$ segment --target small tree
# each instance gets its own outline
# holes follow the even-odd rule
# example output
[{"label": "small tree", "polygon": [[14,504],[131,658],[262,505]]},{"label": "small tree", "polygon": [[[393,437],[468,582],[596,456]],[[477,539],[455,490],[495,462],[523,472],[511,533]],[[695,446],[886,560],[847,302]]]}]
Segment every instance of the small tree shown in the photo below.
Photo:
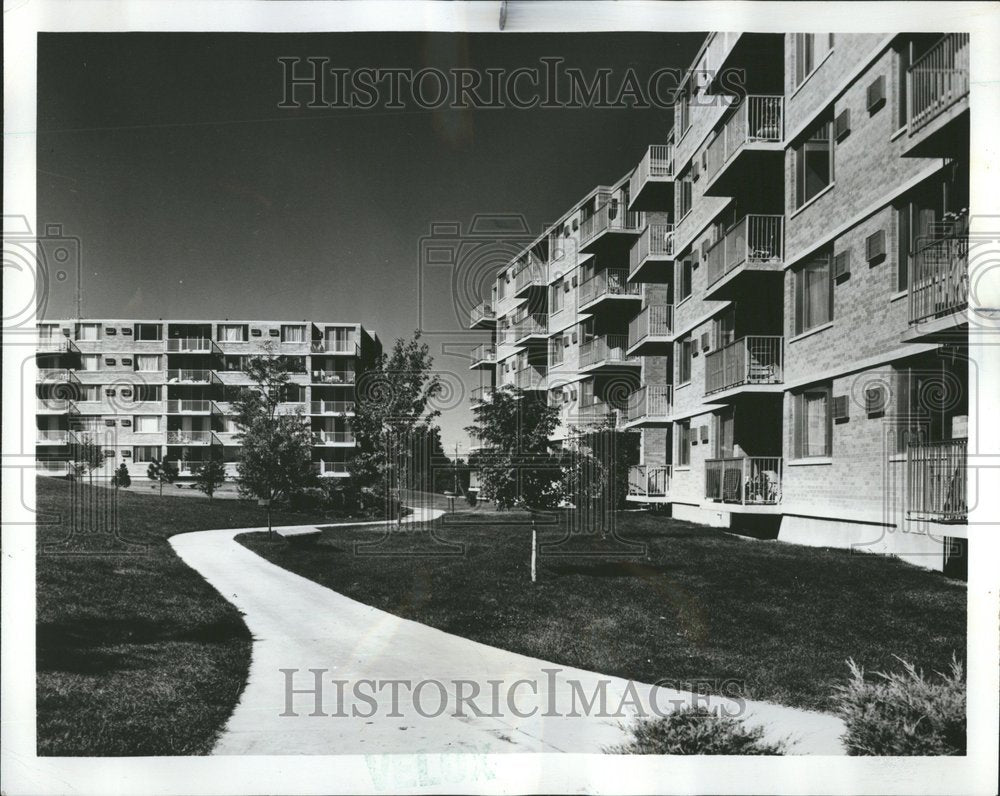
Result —
[{"label": "small tree", "polygon": [[131,486],[131,478],[126,464],[123,461],[116,470],[111,481],[115,487],[127,488]]},{"label": "small tree", "polygon": [[149,479],[157,482],[159,486],[159,494],[162,495],[163,489],[163,485],[173,483],[179,476],[179,471],[176,465],[171,461],[154,458],[149,464],[147,471],[147,476]]},{"label": "small tree", "polygon": [[105,458],[102,448],[88,436],[77,435],[77,441],[72,448],[72,458],[74,473],[77,477],[88,475],[91,485],[93,482],[93,474],[96,469],[104,464]]},{"label": "small tree", "polygon": [[217,459],[211,459],[194,465],[195,486],[212,500],[214,493],[225,481],[226,474],[223,462]]}]

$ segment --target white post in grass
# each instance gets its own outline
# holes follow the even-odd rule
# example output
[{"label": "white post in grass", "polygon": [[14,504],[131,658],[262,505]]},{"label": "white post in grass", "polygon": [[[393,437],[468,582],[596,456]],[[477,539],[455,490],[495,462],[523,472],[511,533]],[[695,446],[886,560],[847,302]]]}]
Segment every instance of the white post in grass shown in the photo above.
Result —
[{"label": "white post in grass", "polygon": [[531,579],[532,583],[536,583],[537,541],[537,534],[535,521],[533,518],[532,523],[531,561]]}]

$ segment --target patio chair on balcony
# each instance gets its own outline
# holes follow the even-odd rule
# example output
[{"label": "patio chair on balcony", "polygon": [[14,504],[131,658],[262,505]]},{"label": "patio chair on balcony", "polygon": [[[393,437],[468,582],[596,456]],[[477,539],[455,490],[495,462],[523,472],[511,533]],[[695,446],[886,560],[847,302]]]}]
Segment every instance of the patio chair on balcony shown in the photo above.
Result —
[{"label": "patio chair on balcony", "polygon": [[722,498],[724,502],[741,502],[741,491],[742,471],[738,468],[726,467],[723,473]]},{"label": "patio chair on balcony", "polygon": [[755,504],[773,504],[778,502],[779,488],[779,480],[778,473],[772,469],[765,471],[759,471],[748,479],[746,485],[745,502]]}]

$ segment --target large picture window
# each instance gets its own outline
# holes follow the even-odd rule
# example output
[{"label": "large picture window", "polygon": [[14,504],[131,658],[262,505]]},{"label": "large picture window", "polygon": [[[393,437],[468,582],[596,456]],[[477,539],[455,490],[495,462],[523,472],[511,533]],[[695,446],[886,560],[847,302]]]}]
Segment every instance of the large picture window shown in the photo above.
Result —
[{"label": "large picture window", "polygon": [[829,384],[810,389],[793,396],[794,432],[794,458],[830,457],[831,453],[831,439],[832,433],[830,403],[831,389]]},{"label": "large picture window", "polygon": [[795,206],[800,208],[832,183],[834,178],[834,168],[832,120],[826,119],[794,148],[795,168]]},{"label": "large picture window", "polygon": [[830,252],[825,252],[814,257],[798,270],[794,276],[795,298],[795,333],[799,334],[833,320],[833,296],[831,276]]}]

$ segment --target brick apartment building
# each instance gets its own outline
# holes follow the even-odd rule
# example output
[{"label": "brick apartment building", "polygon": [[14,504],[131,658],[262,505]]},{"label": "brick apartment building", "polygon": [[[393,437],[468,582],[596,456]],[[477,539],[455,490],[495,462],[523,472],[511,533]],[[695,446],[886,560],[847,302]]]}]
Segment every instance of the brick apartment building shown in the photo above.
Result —
[{"label": "brick apartment building", "polygon": [[291,368],[289,393],[278,411],[303,413],[315,437],[312,455],[315,468],[322,476],[339,477],[347,475],[346,465],[355,444],[351,429],[357,377],[382,354],[379,338],[359,324],[310,321],[162,320],[72,320],[39,322],[36,455],[38,472],[56,476],[69,474],[72,445],[79,437],[90,437],[105,450],[105,463],[97,475],[107,478],[124,462],[133,478],[144,476],[152,458],[176,461],[182,477],[191,475],[192,464],[212,458],[221,459],[233,476],[239,450],[232,400],[251,382],[242,369],[248,357],[263,351],[268,340]]},{"label": "brick apartment building", "polygon": [[669,133],[647,151],[629,176],[586,197],[499,275],[490,300],[472,311],[472,327],[494,329],[493,340],[476,351],[473,365],[490,373],[485,389],[507,383],[547,392],[561,408],[564,438],[574,422],[613,413],[618,427],[642,433],[641,459],[631,470],[629,500],[668,507],[674,517],[793,542],[894,554],[920,566],[961,574],[964,561],[968,400],[968,35],[959,34],[715,34],[708,36],[685,78]]}]

